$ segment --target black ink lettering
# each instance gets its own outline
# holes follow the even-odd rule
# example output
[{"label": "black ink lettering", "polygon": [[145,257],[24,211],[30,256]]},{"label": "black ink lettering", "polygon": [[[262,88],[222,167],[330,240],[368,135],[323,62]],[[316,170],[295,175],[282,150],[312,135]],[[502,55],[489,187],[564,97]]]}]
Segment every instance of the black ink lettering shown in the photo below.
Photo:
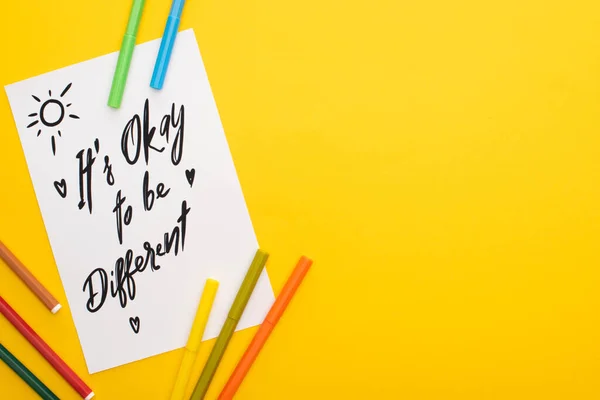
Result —
[{"label": "black ink lettering", "polygon": [[176,105],[172,104],[171,113],[171,117],[172,127],[177,129],[173,143],[171,155],[171,160],[174,166],[179,165],[182,159],[183,155],[184,133],[185,109],[183,105],[180,107],[178,116],[179,117],[175,118],[175,106]]},{"label": "black ink lettering", "polygon": [[179,243],[180,235],[180,231],[179,227],[175,227],[171,233],[172,234],[166,233],[165,232],[164,237],[165,251],[166,253],[170,253],[173,247],[174,244],[175,246],[174,254],[178,256]]},{"label": "black ink lettering", "polygon": [[144,257],[142,256],[136,256],[135,260],[135,264],[136,272],[143,272],[144,268],[145,270],[144,261]]},{"label": "black ink lettering", "polygon": [[135,269],[130,272],[133,261],[133,251],[129,249],[126,255],[126,271],[129,273],[126,275],[127,289],[129,296],[131,299],[135,298],[136,290],[136,286],[135,281],[132,276],[136,272]]},{"label": "black ink lettering", "polygon": [[[134,165],[139,159],[140,155],[143,149],[144,159],[147,166],[149,162],[151,150],[160,153],[164,151],[165,147],[154,146],[153,143],[156,133],[156,127],[151,126],[149,100],[145,99],[142,117],[136,114],[128,121],[123,131],[121,141],[121,150],[126,160],[130,165]],[[166,143],[171,144],[171,161],[173,165],[178,166],[183,157],[185,126],[185,107],[181,105],[176,115],[175,103],[171,107],[170,114],[164,115],[161,120],[159,128],[159,136],[165,139]],[[176,130],[172,138],[170,134],[170,128]]]},{"label": "black ink lettering", "polygon": [[132,213],[133,211],[132,206],[128,206],[125,213],[124,220],[125,225],[129,226],[131,222],[132,218]]},{"label": "black ink lettering", "polygon": [[170,122],[170,115],[164,115],[161,121],[160,130],[159,132],[161,137],[165,137],[166,142],[169,143]]},{"label": "black ink lettering", "polygon": [[[140,155],[141,147],[141,140],[142,135],[140,117],[136,114],[129,121],[126,125],[124,130],[122,134],[121,143],[121,148],[123,156],[130,165],[134,165],[138,160]],[[131,157],[130,153],[130,149],[128,144],[130,135],[131,137],[131,142],[135,149],[134,157]]]},{"label": "black ink lettering", "polygon": [[167,196],[169,194],[170,190],[171,189],[167,189],[165,192],[165,186],[163,183],[159,183],[157,186],[157,199],[163,198]]},{"label": "black ink lettering", "polygon": [[143,122],[143,131],[144,153],[146,165],[148,165],[149,161],[149,150],[151,149],[161,153],[164,151],[164,147],[160,149],[153,147],[151,143],[154,137],[156,129],[155,127],[150,128],[149,125],[150,125],[149,120],[150,116],[149,107],[149,102],[147,98],[144,105]]},{"label": "black ink lettering", "polygon": [[145,211],[149,211],[153,209],[155,199],[157,200],[165,197],[170,193],[170,189],[165,190],[165,186],[163,183],[159,183],[156,188],[156,194],[153,189],[149,189],[149,173],[147,170],[144,175],[143,182],[143,203]]},{"label": "black ink lettering", "polygon": [[170,253],[174,245],[174,254],[178,256],[179,244],[179,240],[181,236],[181,250],[183,251],[185,246],[185,242],[187,222],[187,216],[191,209],[187,206],[187,202],[183,200],[181,210],[181,214],[177,221],[181,225],[175,227],[171,233],[171,236],[167,233],[164,234],[164,239],[165,253]]},{"label": "black ink lettering", "polygon": [[[91,215],[93,207],[92,202],[92,169],[96,158],[92,156],[92,149],[88,148],[87,151],[81,150],[76,157],[79,161],[79,181],[80,201],[78,206],[80,210],[85,206],[86,201]],[[85,166],[84,163],[84,153],[86,154]],[[84,186],[86,187],[84,192]]]},{"label": "black ink lettering", "polygon": [[[160,270],[161,266],[157,264],[157,258],[172,253],[176,256],[184,250],[187,227],[187,217],[191,210],[187,205],[187,201],[183,201],[181,207],[181,213],[177,220],[178,225],[169,233],[165,233],[162,242],[153,247],[148,241],[144,242],[143,247],[145,251],[144,255],[134,256],[133,249],[128,249],[123,257],[117,259],[114,266],[114,270],[110,272],[110,292],[108,288],[109,279],[106,270],[99,268],[93,271],[84,282],[83,290],[88,292],[88,300],[86,306],[89,312],[97,312],[102,308],[109,292],[112,298],[118,298],[121,308],[126,308],[129,302],[135,299],[137,291],[135,274],[144,272],[149,268],[152,272]],[[117,196],[117,202],[119,210],[125,200],[119,192]],[[96,290],[99,283],[100,291]],[[96,299],[100,294],[100,301]]]},{"label": "black ink lettering", "polygon": [[119,190],[116,197],[116,201],[115,206],[112,210],[116,217],[117,233],[118,239],[120,244],[123,244],[123,223],[128,226],[131,222],[133,209],[132,210],[132,206],[127,206],[124,216],[122,211],[123,205],[126,201],[126,197],[123,197],[121,190]]},{"label": "black ink lettering", "polygon": [[144,210],[148,211],[152,210],[152,208],[154,205],[154,191],[152,190],[148,190],[148,181],[150,178],[148,174],[148,170],[144,175],[144,182],[142,185],[142,198],[144,201]]},{"label": "black ink lettering", "polygon": [[145,242],[143,246],[146,251],[146,260],[144,266],[144,270],[149,264],[152,271],[156,271],[160,269],[161,267],[160,265],[156,264],[156,255],[157,255],[155,251],[152,247],[149,242]]},{"label": "black ink lettering", "polygon": [[187,220],[187,216],[191,210],[191,208],[187,206],[187,201],[184,200],[182,203],[181,210],[181,214],[179,218],[177,220],[181,225],[182,239],[182,243],[181,248],[183,252],[185,245],[186,232]]},{"label": "black ink lettering", "polygon": [[133,250],[128,249],[124,258],[119,258],[115,264],[115,275],[114,277],[115,281],[111,282],[111,295],[113,298],[118,296],[121,307],[124,308],[127,306],[128,300],[134,300],[136,293],[136,284],[133,276],[136,272],[136,269],[131,269],[133,257]]},{"label": "black ink lettering", "polygon": [[[104,303],[106,299],[107,295],[107,287],[108,279],[105,269],[97,268],[91,273],[85,281],[83,287],[83,291],[88,291],[88,300],[86,304],[86,308],[90,313],[94,313],[100,310]],[[95,276],[98,276],[99,281],[100,285],[100,293],[99,293],[95,290],[93,282]],[[100,300],[96,305],[95,297],[100,294]]]},{"label": "black ink lettering", "polygon": [[115,213],[116,217],[117,230],[117,234],[119,242],[121,245],[123,243],[122,236],[122,206],[126,198],[123,198],[122,195],[121,190],[119,190],[116,197],[116,204],[114,208],[113,209],[113,213]]},{"label": "black ink lettering", "polygon": [[165,255],[166,254],[163,250],[162,252],[162,244],[158,243],[156,247],[156,255],[161,257]]},{"label": "black ink lettering", "polygon": [[109,156],[105,156],[104,159],[105,164],[103,172],[104,173],[106,174],[106,178],[107,182],[110,186],[113,186],[115,182],[114,177],[112,170],[112,165],[110,162]]},{"label": "black ink lettering", "polygon": [[149,173],[147,170],[144,175],[143,182],[143,199],[144,211],[148,211],[152,209],[154,203],[155,195],[153,190],[148,190],[149,180]]}]

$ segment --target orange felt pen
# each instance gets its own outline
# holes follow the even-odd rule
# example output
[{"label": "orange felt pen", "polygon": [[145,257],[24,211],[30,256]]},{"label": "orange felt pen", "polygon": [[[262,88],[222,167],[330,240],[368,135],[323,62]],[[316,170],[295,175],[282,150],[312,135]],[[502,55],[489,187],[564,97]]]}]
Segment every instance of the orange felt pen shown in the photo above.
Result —
[{"label": "orange felt pen", "polygon": [[291,300],[312,264],[312,261],[306,257],[302,256],[294,270],[262,323],[255,336],[237,365],[231,376],[219,396],[218,400],[227,400],[232,399],[271,333]]}]

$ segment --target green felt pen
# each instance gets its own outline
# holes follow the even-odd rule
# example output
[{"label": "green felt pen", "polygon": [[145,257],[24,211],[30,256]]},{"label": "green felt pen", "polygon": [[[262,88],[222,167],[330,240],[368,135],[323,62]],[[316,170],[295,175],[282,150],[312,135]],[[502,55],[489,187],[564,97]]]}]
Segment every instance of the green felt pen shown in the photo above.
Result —
[{"label": "green felt pen", "polygon": [[136,38],[143,10],[145,4],[145,0],[133,0],[133,3],[126,30],[120,50],[109,97],[108,104],[110,107],[119,108],[121,104],[129,70],[135,46]]},{"label": "green felt pen", "polygon": [[229,342],[241,317],[259,278],[269,256],[268,254],[260,250],[258,250],[237,294],[229,313],[206,363],[196,386],[189,400],[200,400],[204,398]]},{"label": "green felt pen", "polygon": [[7,349],[0,343],[0,359],[5,363],[24,381],[44,400],[61,400],[45,385]]}]

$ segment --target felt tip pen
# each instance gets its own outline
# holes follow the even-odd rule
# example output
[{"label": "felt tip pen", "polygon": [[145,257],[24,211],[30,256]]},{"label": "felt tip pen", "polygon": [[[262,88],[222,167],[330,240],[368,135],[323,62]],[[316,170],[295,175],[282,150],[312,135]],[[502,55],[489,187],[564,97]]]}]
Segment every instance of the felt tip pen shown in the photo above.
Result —
[{"label": "felt tip pen", "polygon": [[243,313],[265,265],[269,255],[261,250],[258,250],[246,275],[231,307],[228,315],[205,365],[203,369],[200,377],[189,400],[203,400],[206,394],[231,338]]},{"label": "felt tip pen", "polygon": [[186,0],[173,0],[169,15],[168,17],[155,64],[150,86],[155,89],[161,90],[164,84],[172,53],[176,38],[185,1]]},{"label": "felt tip pen", "polygon": [[114,75],[108,102],[108,105],[113,108],[120,108],[124,92],[135,45],[137,34],[143,11],[145,0],[134,0],[132,6],[125,34],[122,43]]}]

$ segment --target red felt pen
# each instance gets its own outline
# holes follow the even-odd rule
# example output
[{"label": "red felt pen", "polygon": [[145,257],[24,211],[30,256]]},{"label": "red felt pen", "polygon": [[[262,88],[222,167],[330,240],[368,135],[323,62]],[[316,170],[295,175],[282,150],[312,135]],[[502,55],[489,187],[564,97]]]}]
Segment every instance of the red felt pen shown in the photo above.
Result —
[{"label": "red felt pen", "polygon": [[17,313],[0,295],[0,312],[37,350],[52,366],[78,393],[84,400],[89,400],[94,397],[94,393],[76,374],[39,336]]}]

